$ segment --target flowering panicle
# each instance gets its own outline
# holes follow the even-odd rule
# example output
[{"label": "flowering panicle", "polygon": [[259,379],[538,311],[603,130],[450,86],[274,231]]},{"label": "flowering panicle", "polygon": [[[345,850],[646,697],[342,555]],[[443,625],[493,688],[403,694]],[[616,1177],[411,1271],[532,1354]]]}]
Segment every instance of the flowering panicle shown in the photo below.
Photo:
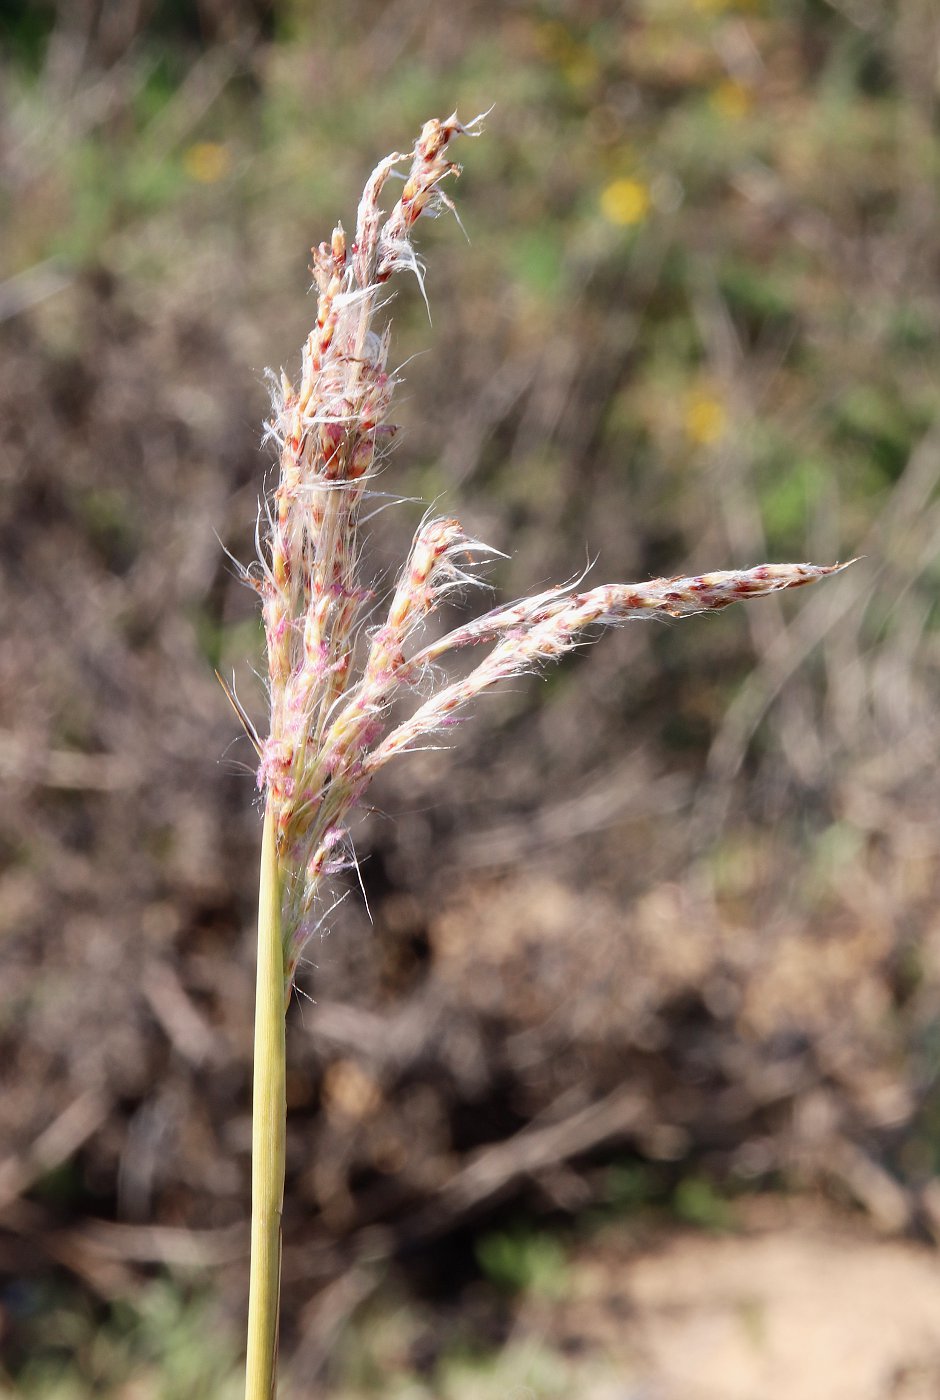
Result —
[{"label": "flowering panicle", "polygon": [[[375,317],[387,300],[385,285],[396,272],[414,272],[423,292],[423,267],[410,241],[416,219],[453,206],[439,185],[460,168],[448,159],[448,144],[460,134],[476,134],[481,118],[462,126],[455,115],[426,123],[409,155],[394,154],[379,163],[365,186],[351,245],[341,225],[313,253],[312,273],[318,297],[316,320],[304,347],[299,388],[281,375],[270,431],[280,450],[280,480],[262,516],[260,592],[267,643],[271,724],[262,752],[259,781],[274,815],[283,888],[283,937],[288,990],[304,943],[320,924],[318,897],[324,879],[355,863],[347,828],[348,815],[374,773],[395,755],[453,721],[455,713],[487,687],[556,658],[577,645],[591,625],[615,625],[643,616],[683,616],[814,581],[843,567],[791,564],[589,589],[560,587],[498,608],[421,647],[416,641],[427,619],[454,590],[477,581],[469,566],[493,552],[465,535],[457,520],[427,518],[418,529],[383,621],[361,645],[362,661],[355,665],[356,640],[373,593],[362,584],[359,566],[359,515],[364,497],[395,429],[387,420],[396,378],[387,370],[388,332],[374,329]],[[450,682],[437,663],[450,651],[489,643],[492,649],[469,674]],[[411,160],[399,199],[387,215],[379,203],[391,173]],[[390,707],[419,688],[428,697],[389,732]]]}]

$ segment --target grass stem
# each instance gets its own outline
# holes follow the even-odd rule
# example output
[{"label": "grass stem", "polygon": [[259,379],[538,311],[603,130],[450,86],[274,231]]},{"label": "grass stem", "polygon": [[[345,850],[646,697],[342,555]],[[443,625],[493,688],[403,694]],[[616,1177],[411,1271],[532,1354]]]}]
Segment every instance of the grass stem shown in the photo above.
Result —
[{"label": "grass stem", "polygon": [[281,1252],[281,1222],[284,1190],[286,1125],[284,963],[281,930],[281,873],[279,869],[273,807],[269,801],[265,811],[260,872],[254,1049],[252,1154],[252,1210],[246,1380],[246,1400],[274,1400],[276,1384]]}]

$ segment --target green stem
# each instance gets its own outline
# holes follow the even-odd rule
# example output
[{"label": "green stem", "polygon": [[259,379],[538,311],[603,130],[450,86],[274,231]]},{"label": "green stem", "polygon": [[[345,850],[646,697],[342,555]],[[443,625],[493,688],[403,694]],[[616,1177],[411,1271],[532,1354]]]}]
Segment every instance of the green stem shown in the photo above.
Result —
[{"label": "green stem", "polygon": [[281,881],[277,855],[274,817],[270,803],[265,811],[260,874],[254,1049],[252,1148],[252,1211],[246,1379],[246,1400],[275,1400],[276,1386],[281,1250],[281,1221],[284,1191],[286,1118],[284,964],[281,931]]}]

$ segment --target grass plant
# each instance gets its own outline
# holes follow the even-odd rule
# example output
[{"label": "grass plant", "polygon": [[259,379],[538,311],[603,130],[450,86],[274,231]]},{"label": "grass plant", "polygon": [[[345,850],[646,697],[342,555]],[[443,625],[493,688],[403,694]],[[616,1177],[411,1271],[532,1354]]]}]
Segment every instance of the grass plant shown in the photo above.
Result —
[{"label": "grass plant", "polygon": [[[446,632],[439,627],[440,605],[454,594],[481,585],[480,566],[495,552],[466,534],[457,519],[426,516],[418,526],[383,618],[360,564],[360,518],[395,431],[388,418],[397,376],[388,366],[389,330],[380,323],[395,275],[413,273],[424,294],[423,265],[410,239],[417,219],[453,208],[441,184],[460,172],[448,155],[454,138],[478,134],[481,117],[464,125],[454,116],[426,122],[411,152],[383,158],[366,182],[351,243],[340,224],[314,252],[312,270],[318,295],[316,319],[305,345],[298,388],[282,374],[276,383],[270,435],[280,451],[280,480],[261,512],[258,561],[243,572],[261,599],[267,646],[271,729],[264,739],[254,734],[265,813],[260,888],[254,1078],[252,1232],[246,1400],[270,1400],[275,1395],[285,1126],[285,1014],[299,958],[330,912],[326,890],[335,876],[356,869],[349,820],[374,775],[397,756],[437,743],[478,695],[506,679],[536,670],[582,643],[593,628],[644,618],[683,617],[814,582],[845,565],[765,564],[749,569],[583,588],[581,579],[499,606]],[[399,197],[387,213],[380,202],[391,175],[404,164],[409,167]],[[448,672],[445,662],[456,652],[480,648],[484,656],[463,673]]]}]

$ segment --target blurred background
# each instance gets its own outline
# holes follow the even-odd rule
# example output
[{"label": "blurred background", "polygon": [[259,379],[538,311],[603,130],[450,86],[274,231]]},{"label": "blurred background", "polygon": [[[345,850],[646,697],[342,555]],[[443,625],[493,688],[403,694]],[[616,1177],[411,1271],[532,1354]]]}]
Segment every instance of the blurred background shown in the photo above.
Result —
[{"label": "blurred background", "polygon": [[[397,762],[355,833],[373,922],[355,890],[336,913],[289,1015],[289,1125],[282,1333],[285,1396],[689,1400],[934,1397],[940,1388],[940,965],[937,682],[940,513],[940,17],[933,0],[548,0],[302,4],[297,0],[4,0],[0,7],[0,486],[0,771],[0,1394],[35,1400],[237,1397],[246,1290],[253,928],[260,826],[251,752],[212,673],[229,675],[262,726],[261,628],[222,548],[250,560],[258,497],[273,460],[260,445],[267,365],[295,370],[312,314],[306,250],[353,214],[364,179],[380,155],[409,146],[426,117],[493,109],[481,139],[458,143],[460,219],[419,225],[433,325],[413,284],[398,287],[392,359],[407,366],[394,417],[403,427],[385,486],[440,507],[510,556],[492,571],[498,598],[591,570],[596,583],[789,559],[865,558],[826,587],[677,625],[633,625],[482,704],[447,752]],[[422,510],[408,503],[374,520],[370,569],[387,579]]]}]

